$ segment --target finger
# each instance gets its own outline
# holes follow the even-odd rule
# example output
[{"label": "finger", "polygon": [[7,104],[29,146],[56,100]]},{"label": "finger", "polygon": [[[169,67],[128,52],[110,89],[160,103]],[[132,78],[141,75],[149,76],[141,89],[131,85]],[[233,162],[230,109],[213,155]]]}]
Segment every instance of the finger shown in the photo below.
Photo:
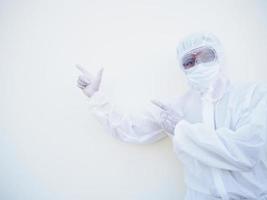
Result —
[{"label": "finger", "polygon": [[78,81],[80,81],[88,84],[92,82],[91,81],[85,77],[83,76],[79,76]]},{"label": "finger", "polygon": [[77,64],[75,65],[77,69],[81,71],[83,73],[87,73],[87,72],[81,65]]},{"label": "finger", "polygon": [[77,83],[85,87],[88,85],[87,83],[83,82],[80,80],[78,80]]},{"label": "finger", "polygon": [[155,100],[151,100],[152,103],[157,106],[163,110],[167,111],[168,109],[168,107],[159,101]]},{"label": "finger", "polygon": [[78,81],[79,80],[81,82],[85,83],[86,84],[90,84],[91,82],[91,81],[83,77],[79,77]]},{"label": "finger", "polygon": [[166,124],[167,118],[166,116],[161,116],[161,120],[162,124]]},{"label": "finger", "polygon": [[94,86],[95,89],[98,89],[100,85],[102,79],[103,69],[102,67],[98,72],[96,76],[96,78],[93,86]]},{"label": "finger", "polygon": [[161,120],[163,120],[163,121],[167,120],[168,116],[169,115],[165,112],[167,111],[162,111],[160,114]]},{"label": "finger", "polygon": [[86,74],[87,73],[89,72],[81,66],[82,65],[77,64],[75,65],[77,69],[81,71],[81,72]]},{"label": "finger", "polygon": [[79,84],[77,84],[77,87],[81,88],[79,89],[84,89],[85,87]]},{"label": "finger", "polygon": [[88,85],[89,85],[89,84],[81,79],[78,79],[77,82],[77,84],[79,84],[85,87]]},{"label": "finger", "polygon": [[86,86],[89,85],[85,83],[80,81],[81,80],[77,80],[77,84],[79,84],[83,86]]},{"label": "finger", "polygon": [[91,80],[88,76],[84,75],[80,75],[79,78],[81,80],[89,84],[90,83],[92,82],[92,78]]},{"label": "finger", "polygon": [[92,75],[92,74],[89,73],[86,69],[81,66],[81,65],[78,64],[77,63],[76,68],[82,72],[82,73],[86,75],[90,78],[94,77]]},{"label": "finger", "polygon": [[98,71],[97,76],[97,80],[100,80],[101,81],[104,68],[102,68]]}]

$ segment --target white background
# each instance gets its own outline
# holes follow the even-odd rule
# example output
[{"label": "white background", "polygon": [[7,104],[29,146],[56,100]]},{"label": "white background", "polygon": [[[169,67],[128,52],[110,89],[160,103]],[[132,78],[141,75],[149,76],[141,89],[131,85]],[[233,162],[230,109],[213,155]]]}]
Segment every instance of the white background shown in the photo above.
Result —
[{"label": "white background", "polygon": [[229,76],[234,80],[242,81],[265,80],[267,63],[267,3],[263,0],[188,1],[168,0],[134,0],[122,1],[101,0],[82,0],[70,1],[50,0],[36,1],[0,0],[0,200],[13,200],[45,199],[54,200],[105,200],[109,199],[124,200],[178,200],[183,199],[185,192],[182,167],[174,154],[170,140],[166,139],[151,145],[132,145],[118,141],[106,134],[101,126],[90,114],[87,99],[76,86],[76,80],[80,72],[73,66],[78,63],[84,65],[91,73],[96,73],[101,66],[105,68],[102,88],[113,102],[127,112],[140,112],[152,98],[165,98],[177,94],[182,94],[186,89],[186,81],[177,64],[175,47],[178,41],[189,33],[203,31],[211,31],[219,37],[225,48]]}]

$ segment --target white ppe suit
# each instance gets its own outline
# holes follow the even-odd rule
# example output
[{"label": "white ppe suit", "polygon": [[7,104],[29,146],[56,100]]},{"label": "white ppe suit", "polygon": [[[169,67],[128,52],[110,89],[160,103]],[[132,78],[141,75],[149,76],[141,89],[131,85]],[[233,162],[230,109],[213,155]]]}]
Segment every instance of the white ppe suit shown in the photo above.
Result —
[{"label": "white ppe suit", "polygon": [[[216,37],[211,34],[196,34],[187,38],[180,43],[177,48],[178,60],[181,61],[184,54],[195,48],[203,46],[208,46],[214,48],[217,54],[217,64],[219,64],[219,69],[218,73],[213,70],[212,74],[208,72],[203,72],[205,77],[198,74],[188,75],[188,81],[191,88],[182,96],[173,99],[167,104],[172,108],[183,112],[183,118],[176,124],[172,139],[173,146],[173,150],[184,165],[185,178],[185,182],[187,186],[186,200],[237,200],[241,199],[256,200],[267,200],[267,89],[267,85],[260,83],[232,84],[225,76],[223,65],[223,56],[221,46]],[[153,105],[139,116],[125,115],[121,112],[112,104],[108,100],[100,89],[90,98],[89,102],[91,110],[104,126],[109,134],[121,141],[138,144],[146,144],[155,142],[161,140],[167,136],[159,122],[160,120],[160,110]],[[212,76],[215,78],[207,80],[206,76]],[[203,85],[194,80],[199,80]],[[198,73],[202,73],[200,67]]]}]

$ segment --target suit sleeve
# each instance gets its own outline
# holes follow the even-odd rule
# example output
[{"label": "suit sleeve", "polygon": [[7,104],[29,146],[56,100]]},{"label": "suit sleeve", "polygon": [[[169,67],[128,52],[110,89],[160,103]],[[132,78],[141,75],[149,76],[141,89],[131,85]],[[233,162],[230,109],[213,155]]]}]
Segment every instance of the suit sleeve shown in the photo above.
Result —
[{"label": "suit sleeve", "polygon": [[90,109],[92,113],[104,127],[107,133],[111,135],[115,138],[124,142],[136,144],[145,144],[154,143],[166,137],[166,134],[158,122],[159,111],[152,106],[139,115],[125,114],[119,110],[116,106],[109,102],[109,101],[101,91],[97,91],[89,100]]},{"label": "suit sleeve", "polygon": [[198,123],[192,124],[182,119],[176,126],[175,131],[175,135],[173,138],[173,147],[176,154],[182,158],[187,157],[185,156],[191,157],[209,166],[222,169],[236,171],[244,171],[251,170],[256,165],[258,161],[264,158],[266,144],[267,128],[266,130],[267,120],[267,95],[265,94],[260,99],[254,100],[250,107],[244,112],[234,130],[224,127],[219,128],[215,130],[206,127],[204,123]]}]

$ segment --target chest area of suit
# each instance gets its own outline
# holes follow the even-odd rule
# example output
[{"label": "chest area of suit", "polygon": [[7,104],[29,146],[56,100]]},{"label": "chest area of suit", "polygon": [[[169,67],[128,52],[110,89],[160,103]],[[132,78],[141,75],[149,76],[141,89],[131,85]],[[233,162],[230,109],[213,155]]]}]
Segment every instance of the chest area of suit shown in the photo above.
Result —
[{"label": "chest area of suit", "polygon": [[188,122],[194,123],[207,121],[211,123],[210,120],[214,119],[214,124],[215,128],[218,128],[223,126],[226,127],[231,128],[231,123],[233,116],[229,102],[229,98],[227,96],[223,98],[219,101],[215,103],[206,103],[208,102],[202,100],[199,96],[190,96],[183,106],[183,111],[185,120],[190,121]]}]

